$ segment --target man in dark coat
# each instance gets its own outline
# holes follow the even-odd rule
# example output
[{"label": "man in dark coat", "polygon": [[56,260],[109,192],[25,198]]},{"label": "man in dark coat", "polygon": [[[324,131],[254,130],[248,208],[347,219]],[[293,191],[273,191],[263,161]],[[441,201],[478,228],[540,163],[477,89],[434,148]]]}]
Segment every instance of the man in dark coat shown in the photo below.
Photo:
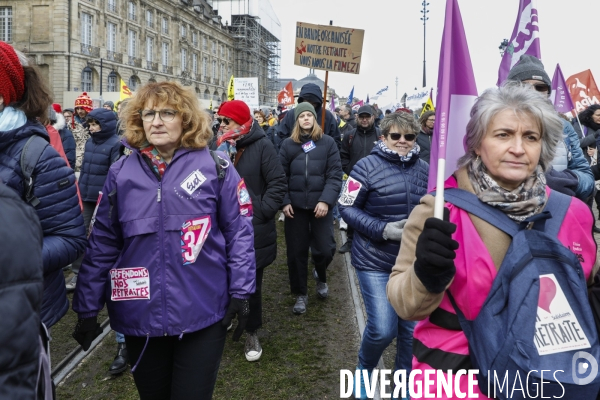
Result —
[{"label": "man in dark coat", "polygon": [[264,268],[269,265],[275,260],[277,252],[277,235],[275,217],[287,191],[287,184],[285,174],[274,146],[258,123],[252,120],[249,107],[241,100],[233,100],[222,104],[219,110],[219,115],[223,118],[221,123],[224,133],[247,126],[249,131],[240,135],[236,140],[236,155],[233,160],[235,168],[243,179],[245,183],[251,198],[253,211],[254,245],[256,261],[256,290],[249,298],[250,313],[246,327],[247,335],[245,347],[245,354],[248,361],[255,361],[261,358],[262,351],[256,331],[262,326],[262,284]]},{"label": "man in dark coat", "polygon": [[432,137],[434,129],[435,121],[435,111],[428,111],[423,113],[419,119],[419,121],[421,128],[420,133],[417,137],[416,142],[420,147],[420,151],[419,158],[429,164],[430,160],[430,154]]},{"label": "man in dark coat", "polygon": [[0,399],[35,399],[40,349],[40,313],[43,289],[42,229],[35,210],[23,202],[14,191],[8,188],[0,182],[0,305],[0,320],[2,324],[0,328],[0,341],[2,348],[0,355]]},{"label": "man in dark coat", "polygon": [[340,118],[344,121],[345,125],[340,130],[342,137],[357,127],[357,121],[352,111],[352,109],[349,104],[344,104],[340,106],[339,113]]},{"label": "man in dark coat", "polygon": [[[335,116],[322,107],[323,100],[322,91],[316,84],[308,83],[303,86],[298,97],[298,103],[307,102],[313,105],[316,112],[317,118],[317,123],[321,126],[322,112],[325,112],[325,119],[324,134],[332,137],[339,149],[341,144],[340,133]],[[277,129],[277,133],[280,143],[290,136],[296,120],[295,121],[294,113],[288,113],[279,124]]]},{"label": "man in dark coat", "polygon": [[[364,105],[358,109],[358,117],[357,128],[344,135],[340,151],[340,156],[343,170],[345,174],[349,175],[356,163],[361,159],[368,156],[381,135],[380,130],[375,125],[375,112],[370,105]],[[347,229],[347,241],[340,247],[339,252],[344,253],[351,251],[354,229],[348,226]]]}]

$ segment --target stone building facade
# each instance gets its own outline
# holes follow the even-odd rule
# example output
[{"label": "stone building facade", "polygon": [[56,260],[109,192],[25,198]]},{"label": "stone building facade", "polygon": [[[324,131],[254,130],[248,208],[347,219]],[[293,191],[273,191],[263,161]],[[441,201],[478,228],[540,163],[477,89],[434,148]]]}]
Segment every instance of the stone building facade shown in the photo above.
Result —
[{"label": "stone building facade", "polygon": [[221,18],[208,2],[200,0],[0,0],[0,39],[9,43],[29,56],[48,80],[56,101],[66,105],[84,90],[97,98],[101,87],[104,99],[117,98],[121,79],[132,89],[151,81],[175,80],[193,89],[206,105],[212,100],[215,105],[226,99],[228,81],[233,72],[235,46],[233,37],[221,22]]}]

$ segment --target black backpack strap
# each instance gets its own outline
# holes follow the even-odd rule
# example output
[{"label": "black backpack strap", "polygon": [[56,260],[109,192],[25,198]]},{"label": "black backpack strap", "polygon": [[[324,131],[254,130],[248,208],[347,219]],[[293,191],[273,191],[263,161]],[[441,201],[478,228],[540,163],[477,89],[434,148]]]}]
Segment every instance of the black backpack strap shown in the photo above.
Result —
[{"label": "black backpack strap", "polygon": [[33,188],[35,180],[35,176],[33,176],[33,172],[38,162],[40,157],[44,150],[49,144],[46,140],[41,137],[34,135],[29,138],[25,144],[21,153],[20,161],[20,165],[22,172],[22,182],[24,190],[23,195],[24,200],[35,208],[40,202],[33,192]]},{"label": "black backpack strap", "polygon": [[355,129],[350,135],[349,133],[348,146],[350,148],[352,148],[352,145],[354,137]]},{"label": "black backpack strap", "polygon": [[544,211],[550,212],[551,218],[547,219],[545,223],[545,232],[549,235],[554,237],[557,236],[563,224],[564,219],[572,201],[572,197],[554,190],[552,190],[548,198]]},{"label": "black backpack strap", "polygon": [[209,151],[212,157],[215,162],[218,179],[220,181],[224,179],[226,172],[226,168],[230,165],[225,165],[221,162],[227,163],[227,161],[226,160],[222,160],[214,151],[210,150]]}]

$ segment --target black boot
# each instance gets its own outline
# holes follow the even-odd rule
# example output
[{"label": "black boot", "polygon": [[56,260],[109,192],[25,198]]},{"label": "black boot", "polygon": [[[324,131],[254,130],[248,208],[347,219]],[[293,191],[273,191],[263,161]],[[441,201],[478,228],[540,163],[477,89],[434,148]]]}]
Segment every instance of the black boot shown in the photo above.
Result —
[{"label": "black boot", "polygon": [[128,354],[127,349],[125,343],[118,343],[117,354],[113,362],[109,368],[109,373],[113,375],[119,374],[123,372],[127,369],[127,362]]}]

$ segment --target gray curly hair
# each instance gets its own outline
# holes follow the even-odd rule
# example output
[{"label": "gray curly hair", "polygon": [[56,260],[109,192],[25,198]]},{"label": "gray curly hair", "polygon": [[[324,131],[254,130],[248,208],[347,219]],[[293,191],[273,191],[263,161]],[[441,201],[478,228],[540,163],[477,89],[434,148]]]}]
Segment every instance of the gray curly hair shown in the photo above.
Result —
[{"label": "gray curly hair", "polygon": [[420,132],[420,128],[415,119],[411,114],[406,113],[402,112],[403,113],[393,113],[386,115],[380,124],[380,127],[382,135],[387,138],[392,127],[396,127],[398,130],[411,133],[418,134]]},{"label": "gray curly hair", "polygon": [[477,157],[475,152],[480,146],[489,126],[496,115],[506,110],[511,110],[518,116],[528,116],[533,118],[540,129],[542,145],[539,163],[545,171],[549,169],[555,156],[556,147],[563,136],[563,122],[547,98],[532,90],[529,85],[518,82],[507,82],[502,87],[486,89],[477,99],[471,110],[471,118],[466,128],[465,144],[467,153],[458,160],[458,168],[466,166]]}]

